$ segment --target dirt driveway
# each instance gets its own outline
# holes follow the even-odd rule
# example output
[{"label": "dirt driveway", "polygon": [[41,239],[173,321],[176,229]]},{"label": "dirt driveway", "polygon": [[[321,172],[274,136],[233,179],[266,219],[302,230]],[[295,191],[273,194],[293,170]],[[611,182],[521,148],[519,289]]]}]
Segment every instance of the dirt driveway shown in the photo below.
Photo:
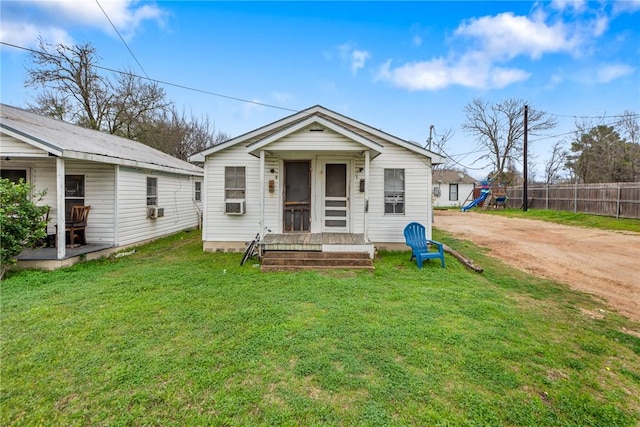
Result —
[{"label": "dirt driveway", "polygon": [[597,296],[620,313],[636,321],[640,321],[640,233],[616,232],[560,225],[543,221],[504,217],[473,212],[435,211],[434,226],[459,238],[490,249],[490,255],[500,259],[513,266],[539,277],[549,278],[567,284],[574,289]]}]

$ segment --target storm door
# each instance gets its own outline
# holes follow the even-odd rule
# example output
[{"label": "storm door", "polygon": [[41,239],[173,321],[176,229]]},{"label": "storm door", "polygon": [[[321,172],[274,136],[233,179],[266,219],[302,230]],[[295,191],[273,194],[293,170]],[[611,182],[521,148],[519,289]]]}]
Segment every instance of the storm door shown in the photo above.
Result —
[{"label": "storm door", "polygon": [[325,188],[323,204],[323,231],[332,232],[348,232],[349,217],[348,214],[348,190],[347,185],[348,181],[347,172],[347,163],[325,163]]},{"label": "storm door", "polygon": [[284,185],[283,226],[284,232],[310,232],[311,194],[311,172],[310,161],[304,161],[285,161],[284,166],[284,175],[285,187]]}]

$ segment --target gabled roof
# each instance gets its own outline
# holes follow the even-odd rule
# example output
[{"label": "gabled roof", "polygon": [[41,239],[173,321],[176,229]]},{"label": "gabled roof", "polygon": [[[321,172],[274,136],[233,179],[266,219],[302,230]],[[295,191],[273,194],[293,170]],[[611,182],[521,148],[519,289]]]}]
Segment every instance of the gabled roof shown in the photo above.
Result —
[{"label": "gabled roof", "polygon": [[440,181],[443,183],[452,183],[469,184],[473,184],[477,182],[474,178],[463,172],[457,170],[445,169],[440,170],[433,170],[433,182],[436,183]]},{"label": "gabled roof", "polygon": [[138,142],[98,131],[81,127],[48,117],[43,116],[15,107],[0,103],[0,127],[1,131],[19,140],[48,152],[51,155],[71,159],[79,159],[111,164],[115,164],[182,174],[203,176],[203,169]]},{"label": "gabled roof", "polygon": [[416,153],[432,159],[433,164],[439,164],[445,161],[443,157],[412,142],[402,139],[340,114],[319,105],[316,105],[264,126],[209,148],[190,157],[190,161],[203,162],[207,156],[236,145],[242,144],[251,152],[262,146],[292,133],[309,124],[317,123],[333,130],[361,144],[374,152],[374,156],[382,150],[385,144],[391,143],[405,148]]}]

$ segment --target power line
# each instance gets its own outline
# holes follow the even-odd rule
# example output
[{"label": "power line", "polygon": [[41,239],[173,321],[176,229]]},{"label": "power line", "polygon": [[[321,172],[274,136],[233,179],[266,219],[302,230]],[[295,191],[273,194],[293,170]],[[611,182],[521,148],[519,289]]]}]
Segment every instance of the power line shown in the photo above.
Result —
[{"label": "power line", "polygon": [[97,4],[113,28],[120,39],[127,49],[138,65],[146,77],[149,78],[148,74],[146,72],[139,61],[122,36],[114,24],[111,20],[106,12],[101,5],[98,0],[95,0]]},{"label": "power line", "polygon": [[[540,110],[536,110],[539,112],[543,112],[549,115],[557,117],[569,118],[580,119],[594,119],[615,118],[636,117],[640,117],[640,113],[631,113],[627,115],[611,115],[591,116],[569,115],[564,115],[546,112]],[[529,111],[537,111],[532,109]]]},{"label": "power line", "polygon": [[[276,109],[297,113],[299,110],[260,102],[222,94],[205,90],[165,81],[137,75],[133,73],[122,71],[98,65],[93,65],[95,68],[111,72],[135,77],[164,85],[169,86],[218,97],[245,103]],[[61,57],[48,53],[1,41],[0,44],[12,47],[37,54],[44,55],[60,59]]]}]

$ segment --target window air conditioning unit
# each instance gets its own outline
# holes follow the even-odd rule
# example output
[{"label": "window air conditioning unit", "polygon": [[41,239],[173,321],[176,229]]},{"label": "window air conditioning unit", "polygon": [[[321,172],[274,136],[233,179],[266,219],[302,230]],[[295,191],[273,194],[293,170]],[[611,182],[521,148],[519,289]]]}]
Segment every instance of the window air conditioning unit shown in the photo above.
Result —
[{"label": "window air conditioning unit", "polygon": [[147,218],[154,219],[165,216],[164,215],[164,208],[152,207],[148,207],[147,210]]},{"label": "window air conditioning unit", "polygon": [[225,201],[225,213],[228,215],[243,215],[245,212],[245,199],[229,199]]}]

